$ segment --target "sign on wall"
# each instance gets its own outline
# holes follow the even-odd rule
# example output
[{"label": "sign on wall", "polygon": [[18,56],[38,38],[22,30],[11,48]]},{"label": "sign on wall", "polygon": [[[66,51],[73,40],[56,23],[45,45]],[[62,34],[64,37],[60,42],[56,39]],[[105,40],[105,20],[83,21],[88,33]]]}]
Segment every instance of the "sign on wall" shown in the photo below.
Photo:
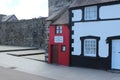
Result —
[{"label": "sign on wall", "polygon": [[63,43],[63,36],[54,36],[54,42],[57,43]]}]

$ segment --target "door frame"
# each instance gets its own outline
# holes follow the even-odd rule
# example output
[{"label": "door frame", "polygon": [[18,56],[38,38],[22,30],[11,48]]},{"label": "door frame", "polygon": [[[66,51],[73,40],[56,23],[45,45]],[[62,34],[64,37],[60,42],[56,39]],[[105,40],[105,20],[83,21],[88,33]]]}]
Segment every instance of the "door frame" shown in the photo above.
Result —
[{"label": "door frame", "polygon": [[111,69],[112,71],[112,41],[115,40],[120,40],[120,34],[119,36],[115,36],[107,37],[106,42],[107,44],[108,42],[108,55],[109,53],[108,60],[108,69]]}]

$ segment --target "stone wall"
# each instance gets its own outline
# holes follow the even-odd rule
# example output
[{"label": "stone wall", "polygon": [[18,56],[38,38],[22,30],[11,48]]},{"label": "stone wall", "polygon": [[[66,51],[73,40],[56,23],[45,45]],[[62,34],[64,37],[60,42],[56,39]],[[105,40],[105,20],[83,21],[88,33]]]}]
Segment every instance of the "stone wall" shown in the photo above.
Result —
[{"label": "stone wall", "polygon": [[74,0],[48,0],[49,2],[49,15],[50,15],[55,12],[59,10],[63,7],[68,5],[72,3],[71,2]]},{"label": "stone wall", "polygon": [[37,47],[41,48],[45,48],[46,44],[47,45],[45,41],[46,37],[46,30],[45,23],[46,25],[45,18],[41,18],[39,19],[23,20],[14,22],[10,22],[0,23],[0,44],[3,45],[7,45],[22,46]]}]

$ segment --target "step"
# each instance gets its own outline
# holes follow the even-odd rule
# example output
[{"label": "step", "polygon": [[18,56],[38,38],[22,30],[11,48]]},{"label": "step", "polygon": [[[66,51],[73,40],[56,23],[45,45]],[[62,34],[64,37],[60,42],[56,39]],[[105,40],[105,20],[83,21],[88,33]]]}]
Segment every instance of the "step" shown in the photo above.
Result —
[{"label": "step", "polygon": [[120,70],[114,69],[110,70],[108,70],[109,72],[114,73],[120,73]]},{"label": "step", "polygon": [[34,50],[39,48],[31,47],[24,47],[12,46],[0,46],[0,52],[5,52],[18,51],[30,50]]},{"label": "step", "polygon": [[45,62],[45,54],[38,54],[40,55],[35,55],[23,56],[21,56],[28,59],[35,60]]},{"label": "step", "polygon": [[39,50],[30,50],[20,51],[8,52],[7,54],[15,56],[24,56],[33,55],[44,54],[45,52],[45,50],[41,49],[37,49]]}]

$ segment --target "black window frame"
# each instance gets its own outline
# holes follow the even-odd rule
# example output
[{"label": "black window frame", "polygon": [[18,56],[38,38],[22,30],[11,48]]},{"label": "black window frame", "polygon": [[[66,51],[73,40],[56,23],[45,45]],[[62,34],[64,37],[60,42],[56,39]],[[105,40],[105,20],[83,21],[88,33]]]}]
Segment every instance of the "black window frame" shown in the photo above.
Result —
[{"label": "black window frame", "polygon": [[[84,20],[85,21],[97,20],[98,18],[98,14],[99,16],[98,11],[98,6],[96,5],[92,5],[94,6],[88,6],[84,7],[83,13],[84,11],[84,18],[83,16]],[[91,17],[91,13],[97,12],[95,13],[96,15],[95,14],[96,18],[97,19],[91,19],[93,18],[89,19],[87,18],[86,20],[86,18],[88,15],[86,12],[86,9],[91,7],[96,7],[96,11],[93,11],[89,10],[89,18]],[[92,15],[93,15],[93,14],[92,13]]]},{"label": "black window frame", "polygon": [[[81,43],[81,55],[85,57],[96,57],[94,58],[98,57],[99,45],[99,43],[100,37],[94,36],[82,36],[84,37],[80,37]],[[84,40],[86,40],[87,39],[95,39],[96,41],[96,56],[85,56],[84,53]]]}]

